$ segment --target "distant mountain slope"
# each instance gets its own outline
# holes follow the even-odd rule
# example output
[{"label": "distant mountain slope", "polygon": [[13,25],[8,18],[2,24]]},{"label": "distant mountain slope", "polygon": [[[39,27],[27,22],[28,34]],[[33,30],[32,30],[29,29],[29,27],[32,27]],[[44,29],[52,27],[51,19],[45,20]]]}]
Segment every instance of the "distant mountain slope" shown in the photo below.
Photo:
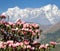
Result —
[{"label": "distant mountain slope", "polygon": [[43,34],[52,33],[60,29],[60,22],[58,23],[53,25],[42,33],[45,33]]},{"label": "distant mountain slope", "polygon": [[[44,34],[44,37],[46,37],[39,42],[45,43],[49,43],[50,41],[54,41],[58,43],[60,43],[60,29],[58,30],[57,30],[51,33],[51,32],[46,33],[48,34]],[[55,49],[51,50],[52,51],[60,51],[60,45],[57,45]],[[56,29],[56,28],[55,27],[55,29]]]},{"label": "distant mountain slope", "polygon": [[42,29],[44,31],[48,29],[50,29],[48,28],[52,25],[40,25],[40,29]]},{"label": "distant mountain slope", "polygon": [[44,34],[45,38],[44,41],[49,42],[49,41],[53,41],[60,42],[60,29],[52,33],[50,33]]},{"label": "distant mountain slope", "polygon": [[[45,34],[43,34],[45,38],[43,40],[42,38],[40,42],[43,43],[49,43],[50,41],[54,41],[58,43],[60,43],[60,22],[50,27],[50,29],[46,30],[47,31],[43,33]],[[56,48],[51,50],[52,51],[60,51],[60,45],[56,45]]]}]

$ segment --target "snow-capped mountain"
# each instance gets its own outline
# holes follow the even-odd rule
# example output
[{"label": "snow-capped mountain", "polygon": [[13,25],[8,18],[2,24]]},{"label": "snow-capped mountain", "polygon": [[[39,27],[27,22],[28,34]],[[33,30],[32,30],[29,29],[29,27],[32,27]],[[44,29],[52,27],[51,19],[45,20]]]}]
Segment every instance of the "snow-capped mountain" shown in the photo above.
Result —
[{"label": "snow-capped mountain", "polygon": [[33,22],[38,23],[42,25],[46,25],[57,24],[55,23],[60,22],[60,10],[59,9],[56,5],[52,4],[54,5],[49,4],[49,5],[44,6],[40,8],[28,8],[22,9],[16,6],[17,7],[11,8],[7,8],[9,9],[5,12],[4,13],[9,16],[9,21],[15,22],[16,20],[20,18],[21,19],[27,22]]}]

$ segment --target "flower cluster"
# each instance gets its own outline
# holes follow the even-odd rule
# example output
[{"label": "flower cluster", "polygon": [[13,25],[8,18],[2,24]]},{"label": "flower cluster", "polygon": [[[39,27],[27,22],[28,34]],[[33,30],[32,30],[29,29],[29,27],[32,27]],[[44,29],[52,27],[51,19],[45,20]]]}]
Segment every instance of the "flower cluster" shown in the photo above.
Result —
[{"label": "flower cluster", "polygon": [[16,23],[3,21],[0,21],[0,33],[1,37],[0,42],[0,50],[3,51],[43,51],[47,50],[47,51],[51,48],[50,47],[54,48],[56,44],[56,42],[51,42],[48,44],[42,44],[34,40],[37,38],[38,40],[41,34],[42,30],[40,30],[39,25],[35,23],[29,23],[22,21],[19,19]]},{"label": "flower cluster", "polygon": [[0,16],[0,20],[7,18],[5,17],[7,16],[3,14],[1,15]]},{"label": "flower cluster", "polygon": [[53,47],[57,44],[54,42],[52,43],[51,41],[50,44],[41,44],[36,41],[35,41],[31,43],[29,41],[25,40],[22,42],[15,42],[11,40],[6,41],[8,42],[2,42],[1,40],[0,45],[0,50],[5,51],[47,51],[51,48],[49,47]]},{"label": "flower cluster", "polygon": [[39,25],[34,23],[27,23],[20,20],[19,20],[15,23],[10,22],[0,21],[0,34],[4,36],[4,39],[5,41],[10,40],[18,41],[17,39],[20,39],[19,42],[20,40],[23,41],[25,40],[23,39],[27,39],[31,41],[34,40],[35,37],[38,39],[42,31],[39,29]]}]

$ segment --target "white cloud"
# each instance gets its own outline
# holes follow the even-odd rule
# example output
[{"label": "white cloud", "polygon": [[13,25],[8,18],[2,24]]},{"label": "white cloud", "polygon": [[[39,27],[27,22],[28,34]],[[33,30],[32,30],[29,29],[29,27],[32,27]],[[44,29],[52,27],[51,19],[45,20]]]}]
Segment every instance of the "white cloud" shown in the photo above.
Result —
[{"label": "white cloud", "polygon": [[29,22],[30,21],[34,21],[32,22],[36,21],[35,22],[39,20],[40,22],[38,23],[43,24],[50,24],[48,23],[55,24],[57,21],[58,23],[58,21],[60,18],[60,11],[56,5],[53,5],[49,4],[49,5],[41,7],[42,8],[28,8],[22,9],[16,6],[17,7],[11,8],[7,8],[9,9],[5,12],[3,12],[7,15],[9,15],[9,20],[12,21],[16,21],[19,17],[21,19]]}]

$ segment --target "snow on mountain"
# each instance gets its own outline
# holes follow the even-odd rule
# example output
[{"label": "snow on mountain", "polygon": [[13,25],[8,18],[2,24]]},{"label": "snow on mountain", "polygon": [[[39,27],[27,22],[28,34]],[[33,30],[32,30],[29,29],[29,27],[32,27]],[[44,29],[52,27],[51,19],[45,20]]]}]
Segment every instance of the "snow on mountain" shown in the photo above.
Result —
[{"label": "snow on mountain", "polygon": [[57,24],[55,23],[60,22],[60,10],[59,9],[56,5],[52,4],[54,5],[49,4],[49,5],[44,6],[40,8],[28,8],[22,9],[16,6],[17,7],[11,8],[7,8],[9,9],[5,12],[4,13],[9,16],[9,21],[15,22],[16,20],[20,18],[21,19],[27,22],[33,22],[38,23],[42,25],[46,25]]}]

